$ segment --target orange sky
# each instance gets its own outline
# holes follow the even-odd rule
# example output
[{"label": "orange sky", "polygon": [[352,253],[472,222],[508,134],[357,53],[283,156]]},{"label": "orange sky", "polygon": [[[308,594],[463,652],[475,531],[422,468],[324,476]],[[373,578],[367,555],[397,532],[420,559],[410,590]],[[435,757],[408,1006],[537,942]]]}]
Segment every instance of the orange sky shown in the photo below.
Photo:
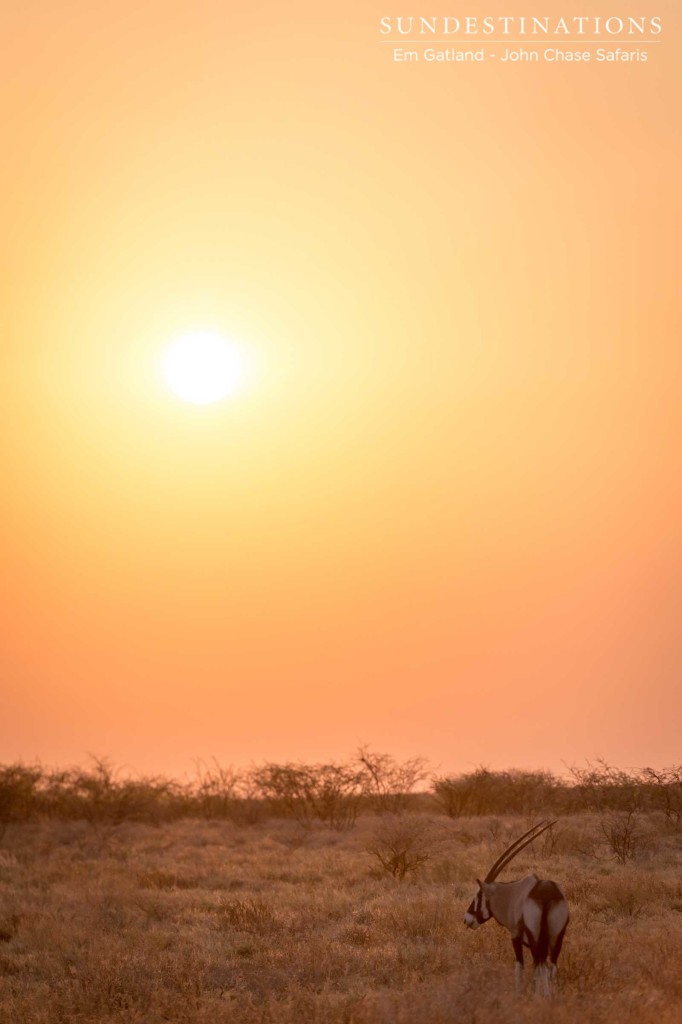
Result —
[{"label": "orange sky", "polygon": [[[400,756],[421,753],[448,771],[475,765],[555,768],[600,754],[622,766],[679,762],[681,620],[680,327],[680,24],[672,0],[643,5],[665,23],[647,64],[560,66],[397,65],[377,39],[380,15],[482,13],[481,7],[438,3],[399,10],[373,1],[293,2],[27,0],[3,12],[0,177],[1,364],[3,632],[0,757],[78,762],[91,750],[142,770],[185,772],[197,756],[242,764],[258,759],[343,759],[362,741]],[[169,394],[158,369],[165,345],[194,326],[215,328],[240,342],[254,369],[248,388],[227,401],[200,408]],[[642,14],[635,5],[528,5],[490,0],[489,14]]]}]

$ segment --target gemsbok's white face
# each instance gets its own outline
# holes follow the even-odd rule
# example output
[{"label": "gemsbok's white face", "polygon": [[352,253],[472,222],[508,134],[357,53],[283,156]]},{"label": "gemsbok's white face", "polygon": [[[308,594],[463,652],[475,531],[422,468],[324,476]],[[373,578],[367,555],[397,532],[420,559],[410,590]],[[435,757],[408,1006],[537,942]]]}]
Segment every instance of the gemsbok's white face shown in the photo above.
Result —
[{"label": "gemsbok's white face", "polygon": [[492,917],[483,883],[477,879],[478,890],[475,896],[471,902],[464,916],[464,924],[473,931]]}]

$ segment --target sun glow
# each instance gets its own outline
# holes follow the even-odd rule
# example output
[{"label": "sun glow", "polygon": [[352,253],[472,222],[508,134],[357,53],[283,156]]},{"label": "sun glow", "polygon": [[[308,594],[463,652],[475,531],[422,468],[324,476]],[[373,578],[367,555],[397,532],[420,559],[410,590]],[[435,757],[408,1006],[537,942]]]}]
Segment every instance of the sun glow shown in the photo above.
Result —
[{"label": "sun glow", "polygon": [[165,379],[171,390],[183,400],[200,405],[208,404],[219,400],[236,391],[241,386],[244,376],[243,360],[237,347],[217,333],[205,331],[199,331],[184,335],[167,350],[163,363]]}]

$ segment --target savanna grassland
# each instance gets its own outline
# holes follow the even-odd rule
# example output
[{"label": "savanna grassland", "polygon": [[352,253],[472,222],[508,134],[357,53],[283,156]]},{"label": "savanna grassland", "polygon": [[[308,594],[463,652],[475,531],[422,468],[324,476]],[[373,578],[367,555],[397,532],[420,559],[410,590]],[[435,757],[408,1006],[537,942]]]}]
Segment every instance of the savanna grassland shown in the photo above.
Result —
[{"label": "savanna grassland", "polygon": [[551,1003],[533,995],[530,964],[523,998],[513,996],[513,957],[507,933],[493,922],[471,933],[462,925],[463,914],[480,877],[505,846],[537,819],[537,815],[449,815],[433,796],[424,794],[383,809],[370,805],[333,827],[319,819],[254,813],[151,821],[18,814],[8,822],[0,847],[0,1021],[9,1024],[48,1024],[71,1021],[104,1024],[210,1024],[229,1021],[241,1024],[410,1024],[554,1022],[669,1024],[682,1021],[682,829],[675,815],[653,807],[564,811],[556,826],[524,851],[501,877],[508,880],[533,870],[560,883],[569,901],[572,916],[560,962],[560,991]]}]

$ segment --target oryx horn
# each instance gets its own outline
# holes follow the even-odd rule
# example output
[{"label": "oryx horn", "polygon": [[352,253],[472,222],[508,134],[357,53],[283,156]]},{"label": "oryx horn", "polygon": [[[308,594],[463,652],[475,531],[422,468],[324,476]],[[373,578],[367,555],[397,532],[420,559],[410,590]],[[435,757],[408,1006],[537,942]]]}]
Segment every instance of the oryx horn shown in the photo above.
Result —
[{"label": "oryx horn", "polygon": [[554,824],[556,824],[556,820],[547,822],[541,822],[531,828],[507,848],[498,858],[488,872],[485,878],[486,883],[492,882],[502,870],[521,850]]}]

